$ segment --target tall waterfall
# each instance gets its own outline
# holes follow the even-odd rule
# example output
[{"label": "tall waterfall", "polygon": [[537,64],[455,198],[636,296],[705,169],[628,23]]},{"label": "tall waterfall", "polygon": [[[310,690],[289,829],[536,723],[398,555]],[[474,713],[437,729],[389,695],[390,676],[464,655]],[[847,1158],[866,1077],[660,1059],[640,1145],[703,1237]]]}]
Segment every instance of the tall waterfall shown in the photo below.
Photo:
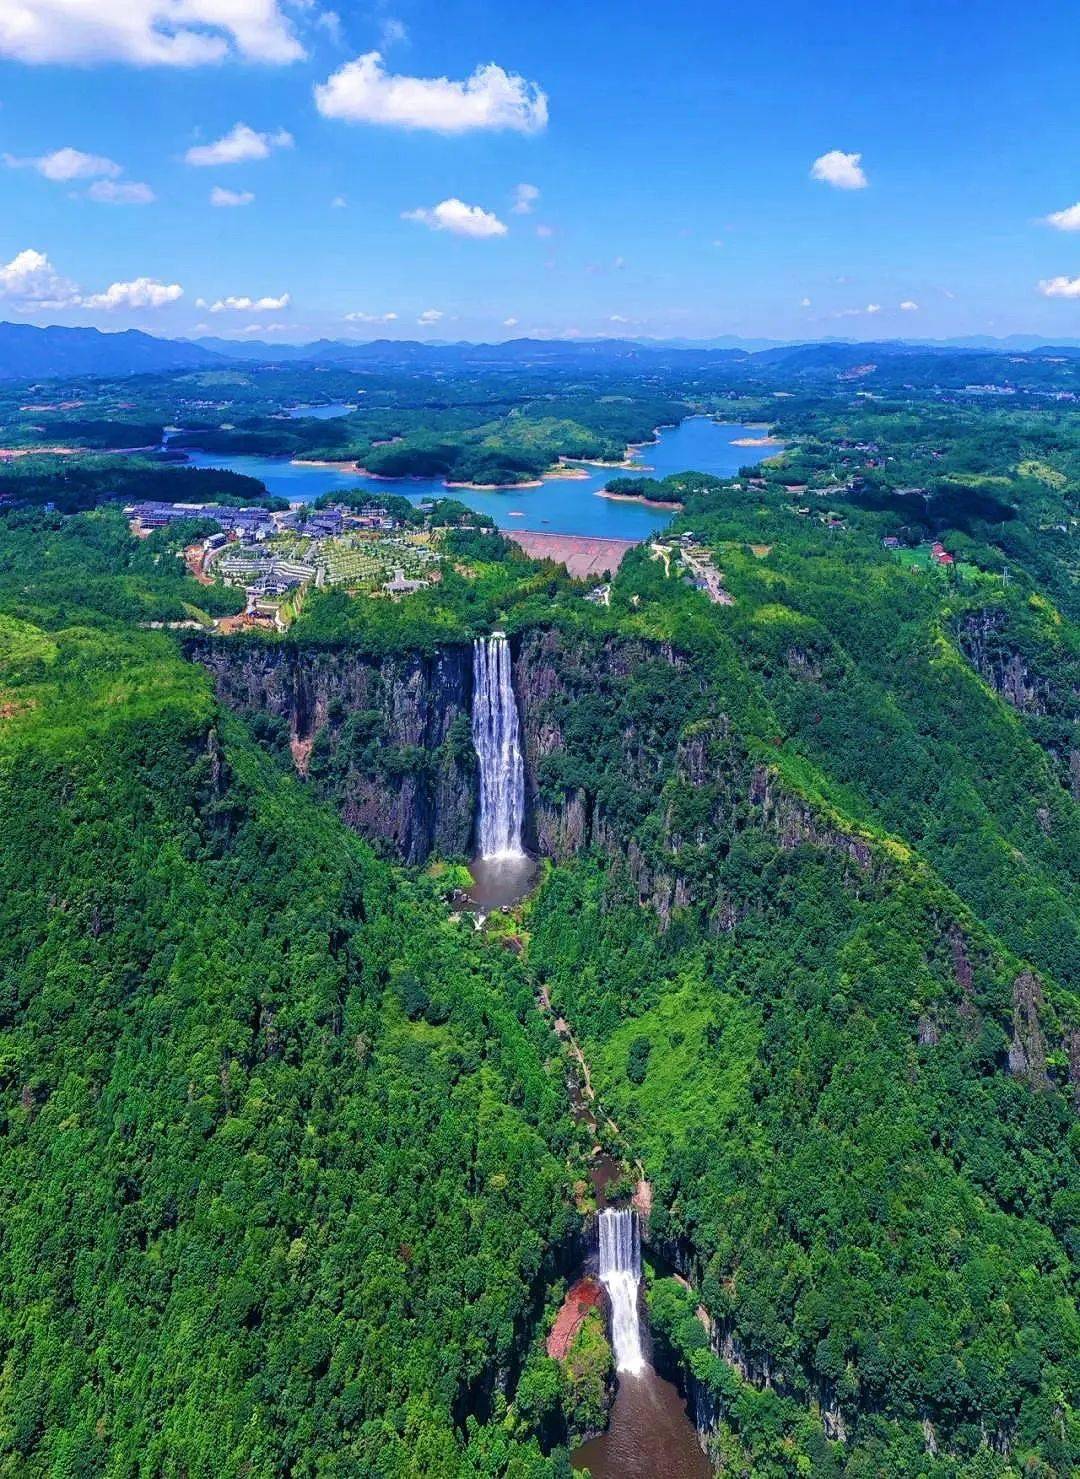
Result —
[{"label": "tall waterfall", "polygon": [[639,1375],[646,1365],[642,1347],[638,1308],[638,1294],[640,1279],[640,1241],[637,1213],[631,1209],[607,1208],[599,1216],[599,1273],[610,1300],[612,1316],[612,1338],[618,1371]]},{"label": "tall waterfall", "polygon": [[510,647],[505,635],[497,632],[474,642],[474,688],[471,735],[479,758],[480,781],[479,842],[481,856],[486,859],[524,857],[521,837],[524,808],[524,772],[520,746],[518,713],[512,685]]}]

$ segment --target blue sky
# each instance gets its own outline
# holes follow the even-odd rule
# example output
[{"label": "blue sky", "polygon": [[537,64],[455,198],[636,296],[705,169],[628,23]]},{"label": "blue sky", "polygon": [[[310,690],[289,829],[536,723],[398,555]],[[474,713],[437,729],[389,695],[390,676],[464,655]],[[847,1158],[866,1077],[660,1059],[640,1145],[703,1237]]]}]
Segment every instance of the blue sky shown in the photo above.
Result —
[{"label": "blue sky", "polygon": [[0,0],[0,316],[20,320],[299,340],[318,337],[502,338],[524,333],[639,336],[916,337],[1034,332],[1049,339],[1080,336],[1080,112],[1076,104],[1080,26],[1072,0],[895,3],[887,8],[836,0],[776,0],[768,8],[695,3],[407,0],[326,8],[313,0]]}]

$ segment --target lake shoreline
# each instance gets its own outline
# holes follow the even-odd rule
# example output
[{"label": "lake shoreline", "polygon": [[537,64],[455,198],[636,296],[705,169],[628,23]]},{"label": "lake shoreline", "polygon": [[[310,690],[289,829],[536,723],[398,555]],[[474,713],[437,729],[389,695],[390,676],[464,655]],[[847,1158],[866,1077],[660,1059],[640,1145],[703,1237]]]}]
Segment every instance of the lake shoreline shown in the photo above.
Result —
[{"label": "lake shoreline", "polygon": [[676,429],[664,429],[642,460],[623,459],[627,466],[598,468],[577,459],[563,458],[539,479],[507,488],[466,486],[450,487],[444,476],[392,477],[370,474],[356,458],[330,458],[208,453],[194,447],[183,449],[186,466],[217,468],[252,477],[265,484],[269,493],[299,505],[337,496],[353,504],[397,495],[416,505],[451,497],[490,517],[503,532],[522,528],[556,535],[639,540],[657,536],[680,510],[664,506],[674,499],[655,500],[622,496],[592,498],[620,475],[661,477],[692,470],[720,477],[735,477],[744,464],[757,463],[771,448],[740,449],[731,445],[731,439],[750,435],[752,429],[742,422],[720,423],[708,416],[686,417]]},{"label": "lake shoreline", "polygon": [[606,489],[594,490],[594,495],[614,502],[629,503],[634,503],[661,510],[670,511],[678,511],[682,509],[684,504],[674,501],[652,499],[640,494],[630,494],[614,493]]}]

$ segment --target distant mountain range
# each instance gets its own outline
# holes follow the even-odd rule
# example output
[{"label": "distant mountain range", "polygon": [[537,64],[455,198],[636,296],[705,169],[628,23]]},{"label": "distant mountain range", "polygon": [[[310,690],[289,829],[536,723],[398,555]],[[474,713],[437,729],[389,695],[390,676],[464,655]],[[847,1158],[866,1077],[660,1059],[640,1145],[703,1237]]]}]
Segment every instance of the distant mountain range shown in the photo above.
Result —
[{"label": "distant mountain range", "polygon": [[161,339],[136,330],[108,333],[92,328],[43,327],[2,322],[0,326],[0,378],[32,379],[90,375],[112,376],[195,368],[220,362],[218,356],[193,342]]},{"label": "distant mountain range", "polygon": [[841,373],[865,363],[897,358],[1026,356],[1080,358],[1080,340],[1047,345],[1034,336],[1016,335],[1000,340],[978,337],[963,340],[858,342],[838,339],[798,343],[725,337],[711,341],[602,339],[516,339],[494,344],[442,343],[381,339],[359,342],[324,339],[303,345],[239,342],[218,338],[167,340],[135,330],[112,333],[92,328],[44,327],[0,322],[0,378],[33,380],[68,376],[113,376],[215,367],[244,362],[329,364],[347,368],[500,368],[597,366],[682,369],[694,366],[743,365],[750,369],[786,368],[798,373]]}]

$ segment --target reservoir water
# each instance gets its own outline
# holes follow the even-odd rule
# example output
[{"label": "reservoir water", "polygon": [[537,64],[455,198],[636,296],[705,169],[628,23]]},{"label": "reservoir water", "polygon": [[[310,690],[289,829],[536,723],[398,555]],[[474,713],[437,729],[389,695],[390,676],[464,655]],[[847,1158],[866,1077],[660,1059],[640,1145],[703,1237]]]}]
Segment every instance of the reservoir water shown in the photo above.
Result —
[{"label": "reservoir water", "polygon": [[[626,470],[573,464],[584,475],[576,478],[547,477],[539,487],[493,491],[458,488],[450,489],[439,479],[380,479],[360,474],[340,465],[310,465],[278,457],[221,455],[191,450],[188,465],[228,469],[260,479],[271,493],[294,502],[311,502],[327,493],[365,489],[375,493],[395,493],[417,502],[450,495],[477,511],[491,515],[499,528],[641,540],[667,525],[672,512],[597,496],[613,478],[630,475]],[[777,452],[778,446],[736,446],[736,440],[761,438],[761,429],[696,416],[660,430],[658,442],[638,449],[633,455],[634,467],[654,477],[691,470],[726,477]],[[339,407],[319,407],[319,412],[339,411]]]}]

